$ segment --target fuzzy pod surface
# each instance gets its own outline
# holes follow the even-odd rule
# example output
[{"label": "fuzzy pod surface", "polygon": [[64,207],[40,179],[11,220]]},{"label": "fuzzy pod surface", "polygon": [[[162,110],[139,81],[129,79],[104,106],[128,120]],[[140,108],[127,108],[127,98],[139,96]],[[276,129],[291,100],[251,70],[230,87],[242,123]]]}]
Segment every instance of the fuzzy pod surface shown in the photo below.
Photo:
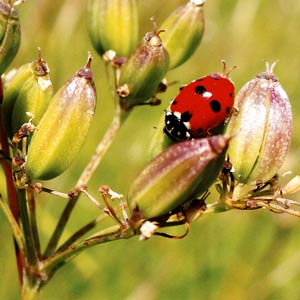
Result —
[{"label": "fuzzy pod surface", "polygon": [[49,180],[63,173],[71,164],[78,154],[87,134],[94,114],[96,102],[96,92],[92,74],[90,68],[91,56],[85,67],[80,69],[64,86],[59,89],[52,99],[47,109],[37,127],[37,129],[34,133],[29,147],[26,165],[26,171],[32,179]]},{"label": "fuzzy pod surface", "polygon": [[235,100],[235,106],[238,112],[233,114],[230,120],[225,135],[233,137],[227,152],[233,165],[233,173],[236,180],[242,183],[254,184],[258,181],[265,182],[271,179],[278,171],[282,165],[288,153],[291,141],[292,127],[292,114],[291,105],[287,94],[278,80],[273,73],[274,63],[269,69],[268,64],[266,72],[260,73],[256,77],[245,84],[238,93]]},{"label": "fuzzy pod surface", "polygon": [[224,163],[225,153],[229,143],[229,139],[220,135],[201,139],[196,139],[185,141],[172,145],[149,162],[133,183],[130,189],[128,196],[129,206],[131,210],[139,210],[146,219],[165,215],[189,201],[200,195],[214,183]]}]

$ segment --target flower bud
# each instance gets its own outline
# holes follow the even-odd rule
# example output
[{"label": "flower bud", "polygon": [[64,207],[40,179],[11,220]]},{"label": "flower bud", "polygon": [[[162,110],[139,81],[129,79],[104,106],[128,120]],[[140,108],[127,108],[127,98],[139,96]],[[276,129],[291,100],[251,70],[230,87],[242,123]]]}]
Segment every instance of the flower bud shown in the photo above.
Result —
[{"label": "flower bud", "polygon": [[87,17],[89,34],[93,45],[98,54],[102,55],[109,50],[114,50],[118,57],[124,56],[128,57],[136,45],[138,40],[138,12],[136,0],[89,0],[88,5],[88,13]]},{"label": "flower bud", "polygon": [[32,75],[31,63],[28,63],[23,65],[17,69],[14,69],[7,73],[2,76],[4,100],[2,109],[3,125],[9,137],[11,137],[13,133],[12,126],[12,118],[13,110],[14,106],[19,94],[19,92],[24,84]]},{"label": "flower bud", "polygon": [[10,64],[16,55],[20,45],[21,34],[20,30],[20,26],[18,14],[18,10],[12,5],[1,0],[0,1],[0,75],[4,73],[4,72]]},{"label": "flower bud", "polygon": [[82,68],[55,94],[41,120],[37,126],[38,130],[34,132],[29,148],[26,165],[26,169],[29,176],[33,179],[43,179],[41,180],[51,179],[59,175],[65,171],[76,157],[84,141],[91,123],[94,114],[96,99],[96,92],[90,68],[91,59],[90,55],[86,66]]},{"label": "flower bud", "polygon": [[162,44],[162,42],[158,32],[154,31],[155,32],[148,32],[145,36],[142,43],[135,50],[122,67],[119,84],[117,91],[120,97],[121,106],[126,110],[128,110],[134,106],[146,103],[155,93],[159,84],[164,77],[168,69],[169,59],[168,54]]},{"label": "flower bud", "polygon": [[17,132],[24,123],[28,122],[27,112],[29,112],[33,115],[35,124],[37,125],[48,106],[53,93],[53,88],[49,73],[50,72],[46,61],[41,58],[41,53],[39,48],[39,55],[38,59],[34,60],[30,66],[31,70],[31,74],[19,90],[18,95],[13,108],[12,121],[12,131],[13,133]]},{"label": "flower bud", "polygon": [[128,194],[128,202],[131,210],[139,210],[146,219],[162,216],[167,214],[178,208],[185,203],[194,199],[200,195],[214,183],[223,165],[226,151],[228,145],[229,139],[220,135],[201,139],[196,139],[185,141],[172,145],[152,160],[142,171],[133,183]]},{"label": "flower bud", "polygon": [[200,44],[204,31],[204,10],[203,8],[205,0],[190,0],[188,3],[178,8],[165,20],[161,26],[161,29],[166,31],[165,35],[162,36],[163,43],[170,56],[170,69],[176,68],[190,58]]},{"label": "flower bud", "polygon": [[237,95],[235,101],[235,106],[238,112],[232,115],[226,131],[226,136],[233,136],[228,152],[234,171],[233,173],[236,180],[242,183],[254,183],[258,181],[265,182],[269,180],[276,174],[283,163],[288,152],[291,140],[292,124],[292,115],[291,106],[287,95],[280,83],[273,73],[274,63],[270,69],[267,63],[267,70],[256,77],[244,85]]}]

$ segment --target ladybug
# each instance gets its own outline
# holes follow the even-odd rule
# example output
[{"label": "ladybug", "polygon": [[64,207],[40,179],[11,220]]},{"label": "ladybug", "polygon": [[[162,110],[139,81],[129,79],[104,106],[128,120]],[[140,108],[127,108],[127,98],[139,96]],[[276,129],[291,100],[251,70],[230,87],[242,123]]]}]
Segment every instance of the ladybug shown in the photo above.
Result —
[{"label": "ladybug", "polygon": [[225,62],[224,64],[223,74],[215,73],[209,75],[195,80],[180,89],[179,95],[172,99],[170,106],[170,111],[166,110],[165,113],[165,124],[164,131],[172,140],[179,141],[194,138],[203,137],[208,135],[210,131],[214,129],[223,123],[229,117],[233,107],[234,99],[234,84],[228,77],[230,72],[225,74]]}]

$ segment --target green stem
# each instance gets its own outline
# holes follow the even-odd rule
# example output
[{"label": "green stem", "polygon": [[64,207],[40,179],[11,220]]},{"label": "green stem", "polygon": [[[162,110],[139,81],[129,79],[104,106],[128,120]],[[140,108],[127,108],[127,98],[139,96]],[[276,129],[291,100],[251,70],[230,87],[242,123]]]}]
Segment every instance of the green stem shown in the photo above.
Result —
[{"label": "green stem", "polygon": [[[114,117],[111,124],[108,128],[103,138],[97,147],[87,166],[81,175],[77,182],[76,187],[87,184],[93,174],[97,168],[105,154],[113,142],[114,138],[129,114],[129,112],[125,112],[117,105]],[[49,257],[57,247],[59,241],[65,227],[76,204],[79,197],[79,194],[78,196],[71,198],[68,202],[63,212],[62,213],[54,232],[48,244],[44,253],[43,257]]]},{"label": "green stem", "polygon": [[60,247],[57,251],[59,251],[57,252],[63,251],[71,245],[85,234],[95,227],[101,221],[107,218],[108,216],[107,214],[103,214],[99,216],[99,217],[92,221],[87,224],[81,228],[66,240]]},{"label": "green stem", "polygon": [[[136,235],[136,234],[132,229],[124,231],[120,227],[116,225],[111,228],[107,228],[108,233],[96,236],[93,236],[85,240],[74,245],[69,246],[65,250],[56,252],[53,256],[51,256],[43,261],[43,270],[48,274],[55,272],[58,267],[60,267],[76,255],[82,251],[93,246],[100,244],[118,240],[121,239],[128,239]],[[112,232],[110,230],[117,227],[118,229]]]},{"label": "green stem", "polygon": [[40,259],[41,257],[41,251],[39,235],[37,222],[36,217],[36,208],[34,196],[33,191],[31,188],[26,188],[26,198],[28,205],[29,219],[31,227],[33,241],[35,250],[38,258]]},{"label": "green stem", "polygon": [[26,249],[26,254],[27,260],[30,266],[34,266],[36,265],[38,260],[38,256],[36,251],[33,233],[32,234],[32,229],[29,215],[28,210],[26,195],[26,193],[25,189],[20,189],[22,190],[18,190],[18,200],[20,212],[20,217],[24,234]]},{"label": "green stem", "polygon": [[7,205],[4,201],[1,195],[0,196],[0,205],[9,223],[13,233],[15,240],[20,251],[20,255],[21,254],[23,258],[25,254],[25,243],[23,234],[11,211]]},{"label": "green stem", "polygon": [[31,278],[29,278],[25,276],[21,291],[21,300],[36,300],[39,295],[39,291],[43,283],[41,279],[37,279],[32,281]]}]

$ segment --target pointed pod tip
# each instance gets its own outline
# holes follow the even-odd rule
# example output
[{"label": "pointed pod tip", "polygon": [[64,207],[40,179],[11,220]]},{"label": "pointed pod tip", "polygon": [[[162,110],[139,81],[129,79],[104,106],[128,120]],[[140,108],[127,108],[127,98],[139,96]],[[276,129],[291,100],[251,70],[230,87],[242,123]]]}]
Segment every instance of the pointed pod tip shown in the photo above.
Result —
[{"label": "pointed pod tip", "polygon": [[90,52],[88,52],[88,57],[86,65],[77,72],[76,75],[80,77],[84,78],[88,80],[93,80],[93,76],[92,72],[90,68],[91,68],[91,63],[93,58]]},{"label": "pointed pod tip", "polygon": [[261,73],[256,76],[258,78],[260,78],[273,81],[273,82],[277,82],[278,80],[278,79],[274,74],[274,69],[278,61],[279,60],[274,61],[270,66],[270,64],[269,62],[265,60],[266,70],[266,71]]}]

